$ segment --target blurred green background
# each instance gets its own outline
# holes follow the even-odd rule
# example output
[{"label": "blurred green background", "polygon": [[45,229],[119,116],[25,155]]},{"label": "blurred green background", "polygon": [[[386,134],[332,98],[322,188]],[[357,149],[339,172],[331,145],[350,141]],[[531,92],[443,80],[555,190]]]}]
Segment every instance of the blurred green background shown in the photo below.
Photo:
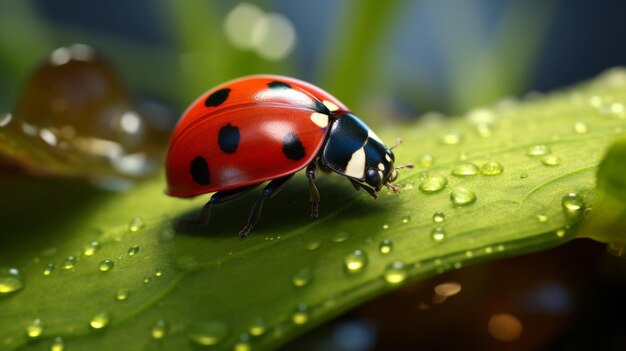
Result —
[{"label": "blurred green background", "polygon": [[[145,99],[167,107],[170,126],[185,107],[202,92],[226,80],[247,74],[268,73],[291,75],[319,85],[347,104],[371,126],[417,118],[430,110],[455,115],[511,97],[553,90],[591,77],[608,68],[626,63],[626,45],[621,45],[626,31],[626,1],[561,0],[383,1],[284,0],[266,1],[120,1],[102,2],[40,1],[2,1],[0,12],[0,111],[12,113],[34,70],[58,47],[80,42],[95,47],[109,60],[137,99]],[[626,344],[626,324],[619,318],[626,312],[624,262],[605,254],[601,244],[577,241],[551,251],[472,267],[421,282],[365,305],[285,347],[289,350],[388,350],[419,347],[430,350],[459,348],[505,350],[510,345],[489,335],[484,321],[499,313],[523,310],[533,315],[532,323],[525,324],[521,339],[514,339],[516,349],[619,349]],[[433,285],[450,281],[462,282],[463,293],[440,306],[431,303]],[[422,301],[428,301],[429,310],[423,309]]]}]

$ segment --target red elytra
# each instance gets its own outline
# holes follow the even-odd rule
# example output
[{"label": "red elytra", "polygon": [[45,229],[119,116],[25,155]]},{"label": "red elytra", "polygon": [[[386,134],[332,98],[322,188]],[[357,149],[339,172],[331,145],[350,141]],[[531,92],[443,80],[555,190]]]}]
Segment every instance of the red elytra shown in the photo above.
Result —
[{"label": "red elytra", "polygon": [[324,126],[324,121],[316,121],[312,115],[316,113],[332,117],[350,112],[341,102],[323,90],[309,83],[293,78],[274,75],[255,75],[232,80],[214,88],[198,98],[183,114],[172,134],[166,162],[166,169],[168,186],[167,195],[182,197],[189,197],[207,193],[238,188],[270,180],[294,173],[311,163],[317,155],[324,142],[329,123]]}]

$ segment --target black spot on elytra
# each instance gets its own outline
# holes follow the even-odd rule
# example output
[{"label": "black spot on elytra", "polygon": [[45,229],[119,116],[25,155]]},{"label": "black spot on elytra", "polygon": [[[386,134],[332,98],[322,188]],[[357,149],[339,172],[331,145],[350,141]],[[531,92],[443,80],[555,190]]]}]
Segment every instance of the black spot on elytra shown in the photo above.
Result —
[{"label": "black spot on elytra", "polygon": [[239,128],[232,125],[229,123],[220,129],[218,137],[218,143],[220,148],[224,153],[228,153],[230,154],[235,153],[238,147],[240,139],[240,135]]},{"label": "black spot on elytra", "polygon": [[319,100],[315,100],[315,109],[317,112],[325,114],[331,116],[332,114],[328,108],[321,102]]},{"label": "black spot on elytra", "polygon": [[205,101],[205,106],[209,107],[213,107],[218,106],[227,100],[228,96],[232,89],[226,88],[217,91],[208,96],[206,100]]},{"label": "black spot on elytra", "polygon": [[202,156],[198,156],[191,162],[190,167],[190,172],[192,177],[197,184],[201,185],[205,185],[209,184],[210,180],[210,174],[206,160]]},{"label": "black spot on elytra", "polygon": [[292,133],[288,133],[283,139],[283,148],[282,150],[286,157],[292,160],[296,161],[302,159],[305,155],[305,151],[303,146],[296,134]]},{"label": "black spot on elytra", "polygon": [[267,86],[272,89],[291,89],[292,87],[288,84],[284,82],[278,81],[273,81],[269,83],[268,82]]}]

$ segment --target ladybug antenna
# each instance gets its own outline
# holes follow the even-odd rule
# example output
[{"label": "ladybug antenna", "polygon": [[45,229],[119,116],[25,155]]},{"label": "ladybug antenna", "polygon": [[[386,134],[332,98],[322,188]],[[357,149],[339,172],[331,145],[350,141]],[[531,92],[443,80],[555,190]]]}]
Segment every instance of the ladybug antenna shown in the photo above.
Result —
[{"label": "ladybug antenna", "polygon": [[391,147],[390,146],[390,150],[392,150],[402,144],[402,139],[398,137],[396,140],[395,144]]},{"label": "ladybug antenna", "polygon": [[394,167],[396,170],[405,169],[403,168],[408,168],[410,169],[414,167],[415,166],[411,163],[407,163],[409,164],[401,165]]},{"label": "ladybug antenna", "polygon": [[386,182],[385,185],[387,187],[393,191],[395,193],[397,193],[399,190],[398,186],[395,184],[388,182]]}]

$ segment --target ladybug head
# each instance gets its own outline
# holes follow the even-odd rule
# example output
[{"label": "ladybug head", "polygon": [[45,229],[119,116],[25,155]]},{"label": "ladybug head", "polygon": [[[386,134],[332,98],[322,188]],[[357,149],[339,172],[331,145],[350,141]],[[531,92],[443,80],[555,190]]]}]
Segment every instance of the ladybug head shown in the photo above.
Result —
[{"label": "ladybug head", "polygon": [[377,139],[370,138],[365,146],[366,156],[365,182],[377,191],[386,186],[396,192],[398,191],[398,186],[392,183],[398,178],[398,170],[404,168],[413,168],[412,164],[403,165],[394,167],[395,157],[392,151],[394,148],[401,144],[401,139],[397,139],[396,143],[389,149]]}]

